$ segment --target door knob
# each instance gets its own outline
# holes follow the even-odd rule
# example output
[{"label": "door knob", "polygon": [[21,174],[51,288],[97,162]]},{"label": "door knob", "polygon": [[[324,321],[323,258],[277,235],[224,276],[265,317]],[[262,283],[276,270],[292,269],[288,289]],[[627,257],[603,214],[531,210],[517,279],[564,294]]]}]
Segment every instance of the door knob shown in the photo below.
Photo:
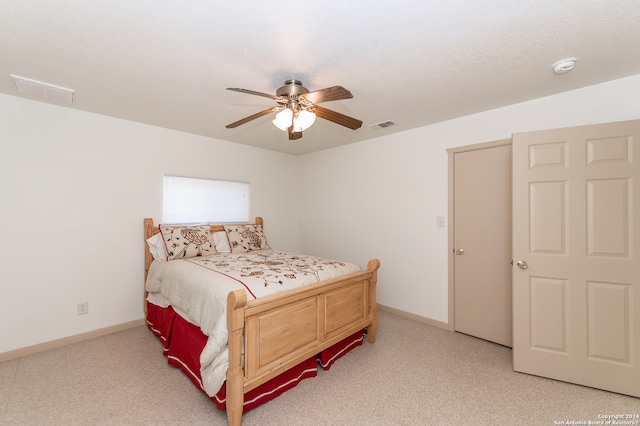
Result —
[{"label": "door knob", "polygon": [[464,250],[459,248],[460,249],[456,249],[455,253],[458,255],[460,255],[464,254]]},{"label": "door knob", "polygon": [[516,264],[519,268],[524,270],[528,269],[528,265],[526,261],[521,260],[516,263]]}]

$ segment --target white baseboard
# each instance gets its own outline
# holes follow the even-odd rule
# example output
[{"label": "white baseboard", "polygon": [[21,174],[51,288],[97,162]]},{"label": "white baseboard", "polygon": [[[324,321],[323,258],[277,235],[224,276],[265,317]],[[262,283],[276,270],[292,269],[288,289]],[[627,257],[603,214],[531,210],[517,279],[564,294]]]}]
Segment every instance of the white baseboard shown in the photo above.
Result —
[{"label": "white baseboard", "polygon": [[6,361],[25,356],[79,342],[93,338],[109,334],[144,325],[145,323],[145,319],[140,319],[124,323],[75,335],[38,344],[21,348],[6,352],[0,353],[0,362]]},{"label": "white baseboard", "polygon": [[421,316],[404,311],[394,308],[379,304],[377,304],[378,310],[384,311],[403,317],[414,320],[418,322],[424,323],[442,329],[449,330],[449,324],[444,322],[439,321],[429,318]]}]

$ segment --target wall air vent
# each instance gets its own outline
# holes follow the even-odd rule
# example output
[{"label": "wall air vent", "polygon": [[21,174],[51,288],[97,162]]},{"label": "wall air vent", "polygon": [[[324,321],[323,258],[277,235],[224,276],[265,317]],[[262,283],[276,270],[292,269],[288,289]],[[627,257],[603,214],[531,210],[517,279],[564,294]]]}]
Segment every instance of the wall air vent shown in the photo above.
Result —
[{"label": "wall air vent", "polygon": [[10,74],[19,93],[32,97],[63,103],[70,105],[73,103],[73,97],[75,90],[62,87]]},{"label": "wall air vent", "polygon": [[387,121],[380,122],[375,124],[369,125],[369,127],[374,128],[380,128],[382,129],[395,125],[395,123],[391,121],[387,120]]}]

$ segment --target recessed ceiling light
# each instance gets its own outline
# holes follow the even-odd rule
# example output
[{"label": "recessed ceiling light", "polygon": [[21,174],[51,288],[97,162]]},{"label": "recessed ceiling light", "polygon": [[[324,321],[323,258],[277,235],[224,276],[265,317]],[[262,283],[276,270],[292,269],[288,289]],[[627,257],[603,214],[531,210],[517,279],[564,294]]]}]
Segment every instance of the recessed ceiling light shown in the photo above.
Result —
[{"label": "recessed ceiling light", "polygon": [[568,72],[574,69],[577,60],[575,57],[566,58],[557,62],[552,65],[553,72],[556,74],[563,74]]},{"label": "recessed ceiling light", "polygon": [[71,105],[73,102],[73,97],[75,90],[43,82],[30,79],[16,75],[10,74],[19,93],[34,97],[63,103]]}]

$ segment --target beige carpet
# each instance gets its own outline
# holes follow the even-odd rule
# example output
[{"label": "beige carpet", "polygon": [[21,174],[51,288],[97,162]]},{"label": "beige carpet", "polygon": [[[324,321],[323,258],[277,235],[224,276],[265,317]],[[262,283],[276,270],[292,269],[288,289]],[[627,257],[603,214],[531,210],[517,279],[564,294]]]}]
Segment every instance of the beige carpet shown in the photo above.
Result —
[{"label": "beige carpet", "polygon": [[[378,340],[375,344],[365,343],[335,364],[330,371],[320,371],[318,377],[307,380],[275,400],[245,414],[243,425],[556,425],[560,423],[598,421],[601,415],[640,413],[640,399],[512,372],[510,349],[468,336],[439,329],[380,311]],[[140,327],[10,361],[0,363],[0,425],[225,425],[226,417],[180,371],[167,365],[159,343],[146,328]]]}]

